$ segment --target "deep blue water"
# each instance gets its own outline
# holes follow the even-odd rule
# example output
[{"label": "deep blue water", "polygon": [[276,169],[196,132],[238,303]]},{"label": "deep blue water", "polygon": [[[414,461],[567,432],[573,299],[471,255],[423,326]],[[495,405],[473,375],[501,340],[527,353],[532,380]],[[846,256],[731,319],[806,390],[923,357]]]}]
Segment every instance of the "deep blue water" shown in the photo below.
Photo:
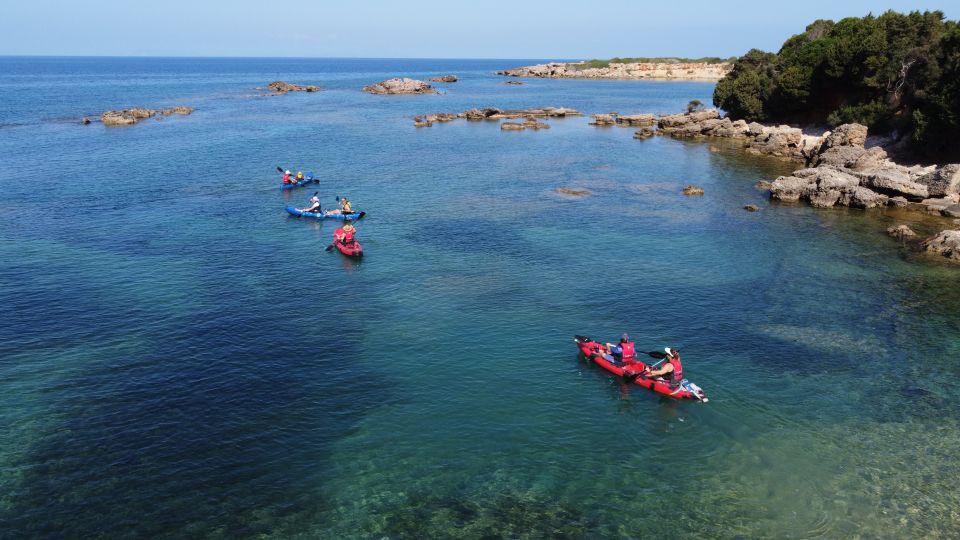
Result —
[{"label": "deep blue water", "polygon": [[[711,100],[709,83],[527,80],[524,86],[504,86],[495,71],[536,60],[208,59],[0,58],[0,532],[8,538],[320,538],[793,537],[956,537],[960,532],[960,467],[958,271],[910,253],[882,232],[896,221],[930,232],[936,225],[918,216],[771,205],[752,184],[792,169],[790,164],[745,155],[731,144],[632,139],[632,129],[589,127],[587,117],[550,120],[551,130],[503,133],[495,122],[453,122],[415,130],[414,115],[489,106],[504,108],[562,106],[589,113],[679,112],[690,99]],[[577,357],[573,334],[612,339],[626,329],[643,349],[682,348],[687,376],[708,391],[709,404],[677,403],[628,387]],[[317,190],[327,207],[344,194],[369,215],[357,227],[367,255],[359,264],[325,251],[334,226],[287,217],[283,205],[304,203]],[[121,129],[77,122],[111,108],[193,105],[197,112]],[[452,73],[462,79],[429,96],[371,96],[359,88],[396,75],[423,78]],[[281,194],[277,165],[316,171],[321,184]],[[262,87],[276,79],[323,86],[321,93],[262,97]],[[575,200],[554,193],[561,186],[590,189],[592,195]],[[705,187],[705,197],[685,198],[679,192],[689,182]]]}]

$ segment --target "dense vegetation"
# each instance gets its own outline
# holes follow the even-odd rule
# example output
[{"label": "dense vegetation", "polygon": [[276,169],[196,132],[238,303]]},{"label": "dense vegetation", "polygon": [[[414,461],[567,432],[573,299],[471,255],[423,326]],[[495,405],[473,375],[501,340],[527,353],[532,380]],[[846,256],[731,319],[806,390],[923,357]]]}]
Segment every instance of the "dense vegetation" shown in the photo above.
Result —
[{"label": "dense vegetation", "polygon": [[881,15],[845,19],[838,21],[818,20],[808,26],[805,32],[791,37],[776,54],[753,50],[736,60],[732,72],[716,84],[714,104],[728,111],[733,117],[750,120],[837,124],[855,122],[867,124],[873,133],[891,133],[907,139],[915,150],[930,157],[960,157],[960,25],[955,21],[945,21],[942,11],[904,13],[889,11]]},{"label": "dense vegetation", "polygon": [[734,62],[736,57],[727,58],[725,59],[717,57],[691,58],[661,57],[635,57],[623,58],[615,57],[608,60],[603,60],[595,59],[586,61],[577,65],[582,68],[603,68],[608,67],[612,63],[703,63],[714,64]]}]

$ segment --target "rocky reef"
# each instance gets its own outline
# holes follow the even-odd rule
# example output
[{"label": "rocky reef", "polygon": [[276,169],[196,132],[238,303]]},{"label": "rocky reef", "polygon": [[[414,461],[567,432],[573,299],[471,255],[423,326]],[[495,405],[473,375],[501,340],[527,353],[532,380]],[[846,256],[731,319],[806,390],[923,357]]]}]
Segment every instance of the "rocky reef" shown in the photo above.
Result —
[{"label": "rocky reef", "polygon": [[409,94],[433,94],[437,92],[431,85],[423,81],[407,78],[394,78],[363,87],[363,91],[380,95]]},{"label": "rocky reef", "polygon": [[[528,123],[531,119],[542,118],[561,118],[569,116],[582,116],[582,113],[573,109],[550,107],[515,110],[504,110],[487,106],[486,108],[475,108],[459,113],[439,113],[415,116],[414,121],[415,127],[430,127],[436,122],[447,122],[459,119],[464,119],[472,121],[526,118]],[[550,126],[546,124],[539,123],[539,127]],[[517,128],[505,128],[501,129],[519,129]]]},{"label": "rocky reef", "polygon": [[621,115],[617,113],[608,113],[606,114],[597,114],[593,115],[590,125],[603,126],[611,126],[616,125],[622,127],[635,127],[654,126],[657,122],[657,117],[652,114]]},{"label": "rocky reef", "polygon": [[[101,114],[100,118],[102,123],[106,126],[123,126],[135,124],[141,120],[153,117],[165,117],[173,114],[188,115],[194,111],[193,107],[181,106],[171,108],[161,109],[133,108],[129,109],[107,111]],[[81,123],[88,124],[88,121]]]},{"label": "rocky reef", "polygon": [[267,87],[272,93],[267,95],[280,95],[292,92],[318,92],[321,88],[318,86],[309,85],[305,86],[293,84],[282,81],[275,81],[268,84]]},{"label": "rocky reef", "polygon": [[453,83],[458,81],[458,77],[454,75],[447,75],[445,76],[435,77],[428,79],[432,82]]},{"label": "rocky reef", "polygon": [[636,80],[648,79],[659,80],[698,80],[717,81],[724,77],[732,68],[731,63],[706,63],[702,62],[688,63],[654,63],[650,62],[624,63],[611,62],[605,67],[589,67],[584,62],[565,63],[556,62],[508,69],[498,72],[499,75],[518,77],[550,78],[599,79],[613,79]]}]

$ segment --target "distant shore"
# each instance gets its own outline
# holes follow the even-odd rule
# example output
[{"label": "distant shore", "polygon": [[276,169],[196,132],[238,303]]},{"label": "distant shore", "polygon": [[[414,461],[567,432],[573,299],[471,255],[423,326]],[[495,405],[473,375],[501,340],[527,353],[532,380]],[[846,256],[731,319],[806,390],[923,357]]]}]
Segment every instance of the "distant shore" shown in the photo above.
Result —
[{"label": "distant shore", "polygon": [[606,66],[593,67],[595,62],[580,62],[566,63],[556,62],[508,69],[498,72],[499,75],[515,77],[583,79],[642,80],[669,80],[720,81],[732,68],[732,64],[728,62],[608,62]]}]

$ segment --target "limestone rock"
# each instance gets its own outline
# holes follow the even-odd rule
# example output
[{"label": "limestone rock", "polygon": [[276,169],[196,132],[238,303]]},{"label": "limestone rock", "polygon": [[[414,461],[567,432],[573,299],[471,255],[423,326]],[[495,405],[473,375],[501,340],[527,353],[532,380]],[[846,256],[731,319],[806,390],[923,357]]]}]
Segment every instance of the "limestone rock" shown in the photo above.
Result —
[{"label": "limestone rock", "polygon": [[955,204],[941,210],[941,214],[948,217],[960,218],[960,205]]},{"label": "limestone rock", "polygon": [[500,130],[523,130],[527,127],[523,123],[515,122],[503,122],[500,126]]},{"label": "limestone rock", "polygon": [[863,148],[866,141],[868,129],[865,125],[853,123],[851,124],[843,124],[834,129],[825,139],[823,143],[824,150],[841,146],[851,146]]},{"label": "limestone rock", "polygon": [[493,117],[502,113],[501,109],[493,108],[488,108],[482,109],[474,108],[464,112],[466,120],[484,120]]},{"label": "limestone rock", "polygon": [[641,127],[652,126],[656,124],[656,117],[652,114],[639,114],[635,115],[629,115],[617,116],[615,120],[618,125],[627,126],[632,126]]},{"label": "limestone rock", "polygon": [[910,237],[916,236],[916,234],[909,226],[905,225],[900,225],[898,226],[892,226],[887,229],[887,234],[894,238],[903,239]]},{"label": "limestone rock", "polygon": [[960,230],[944,230],[934,236],[927,239],[921,244],[924,251],[942,256],[955,261],[960,261]]},{"label": "limestone rock", "polygon": [[118,126],[133,125],[141,120],[159,115],[164,116],[168,116],[172,114],[187,115],[191,114],[194,110],[193,108],[184,106],[178,106],[173,108],[163,109],[154,109],[136,108],[120,110],[108,111],[101,114],[101,121],[106,126]]},{"label": "limestone rock", "polygon": [[768,181],[762,180],[761,180],[754,184],[754,187],[759,189],[770,190],[772,186],[772,183]]},{"label": "limestone rock", "polygon": [[900,196],[896,196],[889,199],[887,204],[892,207],[899,208],[903,208],[908,207],[909,203],[905,197]]},{"label": "limestone rock", "polygon": [[434,82],[451,83],[457,82],[458,80],[457,76],[453,75],[448,75],[444,76],[430,78],[430,81]]},{"label": "limestone rock", "polygon": [[311,85],[305,86],[287,83],[283,81],[275,81],[268,84],[267,88],[277,94],[282,94],[290,92],[296,92],[300,91],[305,92],[316,92],[320,90],[320,87]]},{"label": "limestone rock", "polygon": [[758,206],[753,204],[749,204],[744,206],[744,209],[750,212],[755,212],[759,210]]},{"label": "limestone rock", "polygon": [[363,87],[363,91],[378,95],[411,94],[431,94],[437,92],[431,85],[425,82],[408,78],[394,78],[371,85]]},{"label": "limestone rock", "polygon": [[700,187],[693,185],[688,185],[682,189],[682,193],[687,196],[700,196],[704,195],[704,190]]},{"label": "limestone rock", "polygon": [[800,178],[793,176],[779,176],[771,185],[771,190],[770,195],[772,199],[784,201],[798,201],[802,195],[810,190],[816,183],[808,178]]},{"label": "limestone rock", "polygon": [[653,137],[656,133],[655,129],[651,127],[643,127],[643,128],[635,132],[633,138],[638,139],[647,139]]},{"label": "limestone rock", "polygon": [[593,121],[589,123],[590,125],[603,126],[610,126],[616,124],[616,116],[609,114],[594,114],[593,117]]},{"label": "limestone rock", "polygon": [[911,180],[910,175],[896,168],[884,168],[868,177],[866,181],[864,182],[866,186],[882,191],[891,192],[909,197],[922,198],[928,197],[928,190],[926,185],[920,184]]},{"label": "limestone rock", "polygon": [[856,208],[862,208],[866,209],[886,205],[890,197],[875,192],[862,186],[859,186],[847,192],[842,193],[838,204]]},{"label": "limestone rock", "polygon": [[923,175],[916,179],[917,183],[927,186],[930,197],[943,197],[949,195],[955,195],[960,193],[960,164],[949,164],[934,170]]}]

